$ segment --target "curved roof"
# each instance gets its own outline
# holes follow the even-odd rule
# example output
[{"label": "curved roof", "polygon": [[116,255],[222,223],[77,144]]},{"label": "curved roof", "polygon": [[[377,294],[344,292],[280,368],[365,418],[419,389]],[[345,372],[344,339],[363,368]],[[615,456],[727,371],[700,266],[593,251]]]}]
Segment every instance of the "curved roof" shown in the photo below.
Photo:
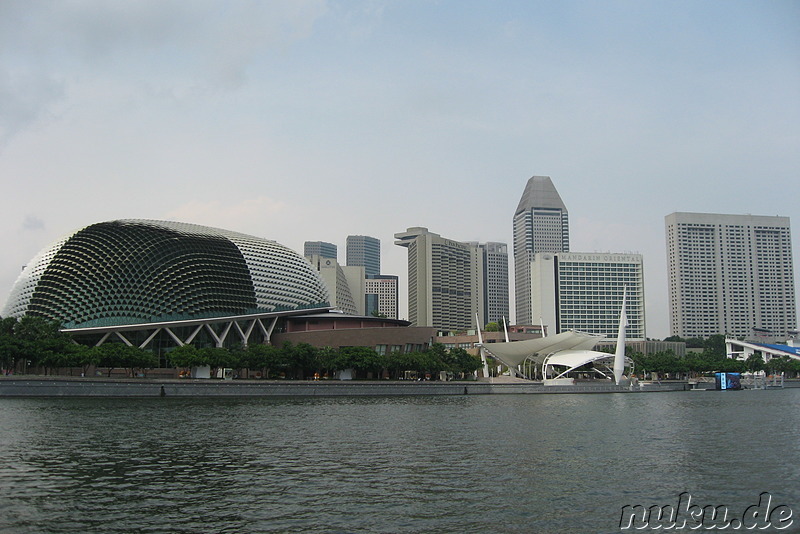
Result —
[{"label": "curved roof", "polygon": [[[546,366],[562,366],[568,368],[559,374],[559,377],[568,373],[573,370],[589,363],[601,360],[613,360],[615,356],[614,354],[590,350],[565,350],[550,355],[545,361]],[[630,363],[631,359],[626,357],[626,362]]]},{"label": "curved roof", "polygon": [[555,352],[569,350],[587,350],[593,348],[602,337],[597,335],[574,331],[567,331],[555,335],[542,338],[504,343],[483,344],[482,347],[491,355],[509,366],[516,367],[528,358],[533,359],[540,363],[547,356]]},{"label": "curved roof", "polygon": [[14,285],[0,316],[38,315],[58,321],[66,327],[107,326],[169,320],[178,320],[302,309],[328,305],[328,291],[318,274],[302,256],[277,242],[225,230],[177,222],[145,220],[117,220],[92,224],[65,236],[43,250],[29,262]]}]

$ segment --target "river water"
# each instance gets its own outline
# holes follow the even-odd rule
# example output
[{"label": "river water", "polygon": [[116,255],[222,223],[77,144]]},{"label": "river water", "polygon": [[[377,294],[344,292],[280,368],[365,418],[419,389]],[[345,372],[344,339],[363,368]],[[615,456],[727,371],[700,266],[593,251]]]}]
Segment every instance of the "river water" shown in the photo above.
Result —
[{"label": "river water", "polygon": [[679,493],[688,492],[698,505],[725,505],[736,514],[759,502],[760,493],[769,491],[774,503],[790,506],[794,513],[793,532],[800,526],[800,388],[773,391],[687,392],[614,394],[504,395],[437,397],[242,399],[0,399],[0,532],[482,532],[618,532],[623,505],[677,505]]}]

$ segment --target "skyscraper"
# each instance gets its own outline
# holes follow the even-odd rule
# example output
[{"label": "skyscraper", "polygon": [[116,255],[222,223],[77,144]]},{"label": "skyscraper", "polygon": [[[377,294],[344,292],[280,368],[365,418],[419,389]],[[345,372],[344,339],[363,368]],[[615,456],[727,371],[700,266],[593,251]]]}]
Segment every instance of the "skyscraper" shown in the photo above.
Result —
[{"label": "skyscraper", "polygon": [[326,258],[338,259],[337,245],[331,243],[319,241],[306,241],[304,244],[304,256],[307,257],[317,255]]},{"label": "skyscraper", "polygon": [[797,328],[797,321],[789,217],[689,213],[676,212],[665,217],[670,295],[670,325],[672,334],[687,338],[724,334],[737,337],[750,337],[756,332],[784,337]]},{"label": "skyscraper", "polygon": [[398,319],[398,276],[392,275],[367,275],[365,282],[365,300],[366,304],[365,315],[372,315],[376,312],[381,315],[391,319]]},{"label": "skyscraper", "polygon": [[454,331],[475,328],[475,313],[483,314],[480,304],[483,298],[483,265],[478,247],[474,244],[459,242],[444,238],[421,227],[413,227],[404,232],[395,234],[395,244],[408,248],[408,304],[409,320],[416,326],[429,326]]},{"label": "skyscraper", "polygon": [[380,240],[373,237],[358,235],[349,235],[346,240],[346,266],[363,266],[367,276],[376,275],[380,274],[381,265],[380,248]]},{"label": "skyscraper", "polygon": [[540,318],[532,316],[532,308],[531,263],[538,252],[565,252],[569,250],[569,229],[567,209],[549,177],[543,176],[533,176],[528,181],[513,218],[514,243],[513,248],[515,271],[516,324],[532,324]]},{"label": "skyscraper", "polygon": [[495,322],[502,325],[503,319],[510,322],[509,311],[508,252],[506,243],[489,242],[477,245],[481,253],[481,260],[483,264],[483,300],[482,304],[484,323]]}]

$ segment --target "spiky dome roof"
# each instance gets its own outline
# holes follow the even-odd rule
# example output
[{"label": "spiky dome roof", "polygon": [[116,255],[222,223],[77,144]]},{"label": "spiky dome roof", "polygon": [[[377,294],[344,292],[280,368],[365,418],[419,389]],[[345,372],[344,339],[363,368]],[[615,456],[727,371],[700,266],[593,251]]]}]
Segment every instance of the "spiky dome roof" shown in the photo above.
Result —
[{"label": "spiky dome roof", "polygon": [[44,249],[29,262],[14,285],[0,316],[35,315],[58,321],[66,327],[107,326],[301,309],[327,306],[330,299],[326,288],[319,275],[302,256],[277,242],[234,232],[187,223],[147,220],[117,220],[93,224],[69,234]]}]

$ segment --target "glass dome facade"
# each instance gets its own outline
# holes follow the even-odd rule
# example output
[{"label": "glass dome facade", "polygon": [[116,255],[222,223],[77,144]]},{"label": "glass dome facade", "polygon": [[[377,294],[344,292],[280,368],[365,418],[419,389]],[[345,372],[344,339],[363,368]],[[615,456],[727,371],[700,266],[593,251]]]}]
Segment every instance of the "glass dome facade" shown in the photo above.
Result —
[{"label": "glass dome facade", "polygon": [[43,250],[27,265],[14,285],[0,317],[34,315],[58,321],[66,328],[120,325],[242,315],[328,306],[328,292],[319,275],[301,255],[276,242],[225,230],[176,222],[141,220],[118,220],[94,224],[67,235]]}]

